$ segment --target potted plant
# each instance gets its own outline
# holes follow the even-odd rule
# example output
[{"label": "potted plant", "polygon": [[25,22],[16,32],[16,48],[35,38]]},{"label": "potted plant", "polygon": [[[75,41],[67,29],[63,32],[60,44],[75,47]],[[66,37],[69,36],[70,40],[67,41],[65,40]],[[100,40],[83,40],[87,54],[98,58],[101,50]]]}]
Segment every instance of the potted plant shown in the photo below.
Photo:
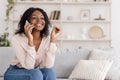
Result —
[{"label": "potted plant", "polygon": [[0,37],[0,46],[5,47],[9,46],[10,44],[9,40],[8,39],[9,34],[8,29],[10,27],[8,27],[10,19],[9,20],[10,12],[13,8],[14,6],[14,0],[7,0],[8,4],[7,3],[6,15],[6,19],[5,19],[7,26],[5,29],[5,31]]},{"label": "potted plant", "polygon": [[0,46],[4,47],[2,46],[6,47],[10,45],[10,43],[8,39],[6,38],[10,35],[8,34],[10,33],[6,32],[4,34],[0,36]]}]

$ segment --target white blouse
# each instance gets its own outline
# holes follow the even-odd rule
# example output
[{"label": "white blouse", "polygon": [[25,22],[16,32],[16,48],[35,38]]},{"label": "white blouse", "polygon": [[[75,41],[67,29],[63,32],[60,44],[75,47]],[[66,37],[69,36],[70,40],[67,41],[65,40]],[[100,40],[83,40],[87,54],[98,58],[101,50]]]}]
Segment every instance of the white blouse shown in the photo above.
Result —
[{"label": "white blouse", "polygon": [[42,68],[49,68],[53,67],[55,59],[55,53],[57,49],[56,44],[54,43],[50,43],[50,36],[46,37],[43,37],[40,45],[37,51],[37,53],[34,46],[32,46],[32,47],[28,45],[28,38],[24,35],[26,34],[17,34],[13,36],[11,43],[11,45],[15,54],[15,56],[12,61],[11,65],[15,65],[21,68],[32,69],[37,67]]}]

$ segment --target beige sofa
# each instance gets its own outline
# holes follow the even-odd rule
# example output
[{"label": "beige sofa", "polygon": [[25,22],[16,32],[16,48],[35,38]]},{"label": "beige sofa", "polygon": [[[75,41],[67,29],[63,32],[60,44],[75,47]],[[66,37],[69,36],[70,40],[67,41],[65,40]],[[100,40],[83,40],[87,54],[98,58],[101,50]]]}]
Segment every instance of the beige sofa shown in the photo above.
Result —
[{"label": "beige sofa", "polygon": [[[54,69],[56,73],[57,76],[57,80],[68,80],[68,78],[75,66],[78,62],[80,59],[84,59],[84,60],[88,59],[89,55],[91,50],[89,49],[77,48],[79,49],[75,48],[77,49],[73,49],[61,48],[63,49],[58,49],[57,54],[56,52],[56,57]],[[14,55],[11,47],[1,47],[0,50],[0,80],[3,80],[3,75],[6,70],[8,67],[10,63],[11,59]]]}]

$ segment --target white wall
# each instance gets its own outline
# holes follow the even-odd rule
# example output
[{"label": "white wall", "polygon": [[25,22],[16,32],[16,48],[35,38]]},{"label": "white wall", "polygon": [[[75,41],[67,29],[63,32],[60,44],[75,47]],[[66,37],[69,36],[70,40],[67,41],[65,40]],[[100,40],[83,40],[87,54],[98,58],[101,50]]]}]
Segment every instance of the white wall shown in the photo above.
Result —
[{"label": "white wall", "polygon": [[6,24],[4,20],[5,18],[6,13],[5,12],[6,8],[7,0],[0,0],[0,34],[1,34],[6,26]]},{"label": "white wall", "polygon": [[[119,3],[120,5],[120,0],[112,0],[112,46],[117,48],[119,51],[120,47],[120,8],[119,10],[120,6]],[[5,13],[7,1],[5,0],[0,0],[0,33],[2,33],[2,32],[6,26],[6,25],[4,21],[5,17]]]},{"label": "white wall", "polygon": [[113,42],[112,40],[112,44],[120,53],[120,8],[119,10],[120,6],[120,0],[112,0],[112,38]]}]

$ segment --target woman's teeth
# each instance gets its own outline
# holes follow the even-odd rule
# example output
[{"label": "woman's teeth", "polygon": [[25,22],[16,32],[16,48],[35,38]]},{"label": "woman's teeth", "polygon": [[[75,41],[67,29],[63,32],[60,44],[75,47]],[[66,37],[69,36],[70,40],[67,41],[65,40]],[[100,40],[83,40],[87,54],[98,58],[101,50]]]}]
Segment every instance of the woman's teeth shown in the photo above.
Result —
[{"label": "woman's teeth", "polygon": [[37,26],[42,26],[42,24],[37,24]]}]

